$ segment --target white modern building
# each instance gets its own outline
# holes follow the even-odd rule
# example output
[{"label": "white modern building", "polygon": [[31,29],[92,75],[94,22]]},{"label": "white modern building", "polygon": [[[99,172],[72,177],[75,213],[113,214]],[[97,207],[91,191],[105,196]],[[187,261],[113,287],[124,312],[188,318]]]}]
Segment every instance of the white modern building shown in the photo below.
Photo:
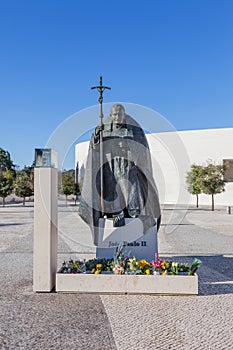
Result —
[{"label": "white modern building", "polygon": [[[209,161],[220,164],[227,160],[232,160],[229,164],[233,162],[233,128],[222,128],[218,129],[194,130],[171,132],[165,132],[146,135],[148,140],[151,152],[154,177],[158,188],[161,204],[195,204],[196,200],[195,196],[190,195],[187,190],[186,179],[186,175],[190,168],[191,164],[204,165]],[[226,184],[224,192],[215,196],[215,205],[233,206],[233,169],[228,168],[229,180]],[[76,145],[75,150],[75,161],[78,166],[78,177],[80,182],[85,172],[85,164],[88,151],[89,142],[84,142]],[[211,197],[201,193],[199,200],[199,205],[211,205]]]}]

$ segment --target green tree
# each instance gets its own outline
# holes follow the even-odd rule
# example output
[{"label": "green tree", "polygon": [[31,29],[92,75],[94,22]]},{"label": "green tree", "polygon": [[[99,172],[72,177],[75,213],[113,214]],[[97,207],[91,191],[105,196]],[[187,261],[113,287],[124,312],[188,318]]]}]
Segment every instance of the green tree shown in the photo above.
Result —
[{"label": "green tree", "polygon": [[210,195],[211,195],[212,201],[212,211],[214,211],[214,195],[221,193],[226,189],[224,189],[225,185],[225,181],[223,180],[224,168],[222,165],[217,165],[210,162],[209,162],[207,166],[203,167],[202,166],[201,186],[203,193]]},{"label": "green tree", "polygon": [[13,171],[8,169],[9,170],[1,171],[0,174],[0,197],[2,197],[3,201],[2,203],[4,207],[5,205],[5,198],[12,193],[14,186],[14,173]]},{"label": "green tree", "polygon": [[34,193],[34,164],[31,166],[25,166],[23,170],[22,171],[26,173],[29,179],[30,184],[29,187],[30,187],[32,192]]},{"label": "green tree", "polygon": [[13,183],[15,175],[15,165],[14,165],[9,152],[1,148],[0,149],[0,195],[3,199],[3,206],[5,206],[5,198],[12,193],[13,189]]},{"label": "green tree", "polygon": [[25,207],[25,201],[26,197],[29,197],[33,195],[33,191],[32,178],[32,172],[27,168],[25,168],[21,171],[17,172],[16,176],[15,185],[14,184],[15,189],[15,193],[18,197],[22,197],[23,199],[23,204]]},{"label": "green tree", "polygon": [[74,193],[75,176],[75,172],[72,168],[71,170],[65,171],[62,174],[62,184],[61,188],[62,192],[65,196],[66,200],[66,206],[67,204],[67,197],[72,194]]},{"label": "green tree", "polygon": [[81,194],[80,187],[79,183],[74,183],[73,192],[73,193],[75,196],[75,205],[76,207],[77,197],[78,196]]},{"label": "green tree", "polygon": [[7,151],[1,148],[0,149],[0,174],[1,174],[7,170],[9,170],[14,171],[15,167],[12,160],[11,161],[10,153]]},{"label": "green tree", "polygon": [[198,209],[199,205],[199,199],[198,195],[202,193],[201,185],[202,171],[202,167],[198,165],[192,164],[191,167],[191,171],[187,173],[186,180],[186,182],[188,186],[187,188],[190,194],[196,195],[196,206]]},{"label": "green tree", "polygon": [[59,169],[58,171],[58,192],[59,194],[63,194],[62,185],[62,178],[63,174]]}]

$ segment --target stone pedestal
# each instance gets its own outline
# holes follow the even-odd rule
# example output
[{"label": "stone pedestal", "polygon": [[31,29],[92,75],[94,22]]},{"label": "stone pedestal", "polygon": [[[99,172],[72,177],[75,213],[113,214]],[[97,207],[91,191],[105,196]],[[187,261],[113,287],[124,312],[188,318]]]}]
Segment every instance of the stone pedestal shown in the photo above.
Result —
[{"label": "stone pedestal", "polygon": [[117,247],[122,243],[125,247],[125,251],[126,255],[133,257],[134,255],[138,260],[143,259],[150,261],[155,259],[155,254],[158,250],[157,237],[157,226],[152,227],[143,235],[143,225],[140,219],[137,218],[133,219],[127,218],[129,219],[125,219],[126,225],[121,227],[113,227],[113,220],[109,219],[99,219],[99,238],[98,245],[96,251],[96,258],[111,258],[113,257]]},{"label": "stone pedestal", "polygon": [[33,279],[33,290],[37,292],[49,292],[55,287],[57,266],[57,228],[58,224],[57,219],[57,204],[58,170],[54,168],[45,167],[43,168],[35,168],[34,171],[34,256]]},{"label": "stone pedestal", "polygon": [[89,274],[65,274],[57,273],[56,292],[67,292],[90,293],[98,293],[105,294],[103,293],[118,294],[147,294],[170,295],[198,295],[198,276],[173,276],[171,275],[167,276],[127,275],[101,274],[97,275]]}]

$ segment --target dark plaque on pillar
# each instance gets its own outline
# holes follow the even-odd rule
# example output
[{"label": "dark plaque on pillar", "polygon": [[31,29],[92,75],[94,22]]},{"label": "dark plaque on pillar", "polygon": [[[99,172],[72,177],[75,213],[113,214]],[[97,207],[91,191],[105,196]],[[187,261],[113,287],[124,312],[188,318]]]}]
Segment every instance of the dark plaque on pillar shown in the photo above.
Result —
[{"label": "dark plaque on pillar", "polygon": [[224,173],[224,181],[229,182],[233,182],[233,159],[223,159]]},{"label": "dark plaque on pillar", "polygon": [[58,167],[57,160],[57,152],[51,149],[46,149],[48,148],[43,149],[39,148],[41,149],[35,149],[35,167],[47,167],[56,168]]}]

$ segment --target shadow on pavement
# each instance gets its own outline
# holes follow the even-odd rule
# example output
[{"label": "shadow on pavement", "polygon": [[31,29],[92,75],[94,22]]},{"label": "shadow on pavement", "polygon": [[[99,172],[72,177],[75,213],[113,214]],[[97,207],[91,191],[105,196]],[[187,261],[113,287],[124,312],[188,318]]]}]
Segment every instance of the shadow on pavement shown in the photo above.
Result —
[{"label": "shadow on pavement", "polygon": [[214,295],[229,294],[233,294],[233,256],[216,255],[211,256],[205,256],[199,257],[202,261],[203,269],[200,276],[200,282],[199,286],[200,290],[200,295]]},{"label": "shadow on pavement", "polygon": [[11,226],[24,225],[24,223],[2,223],[4,224],[0,223],[0,226]]},{"label": "shadow on pavement", "polygon": [[197,272],[199,279],[199,296],[215,295],[228,294],[233,294],[233,256],[217,255],[203,255],[201,256],[177,256],[166,258],[169,260],[176,261],[180,263],[187,263],[191,266],[193,259],[196,258],[201,259],[202,263]]},{"label": "shadow on pavement", "polygon": [[168,223],[164,224],[162,222],[160,226],[162,227],[165,226],[163,227],[172,226],[179,226],[177,225],[182,226],[195,226],[195,224],[191,223],[183,223],[175,224],[177,223],[166,224]]}]

